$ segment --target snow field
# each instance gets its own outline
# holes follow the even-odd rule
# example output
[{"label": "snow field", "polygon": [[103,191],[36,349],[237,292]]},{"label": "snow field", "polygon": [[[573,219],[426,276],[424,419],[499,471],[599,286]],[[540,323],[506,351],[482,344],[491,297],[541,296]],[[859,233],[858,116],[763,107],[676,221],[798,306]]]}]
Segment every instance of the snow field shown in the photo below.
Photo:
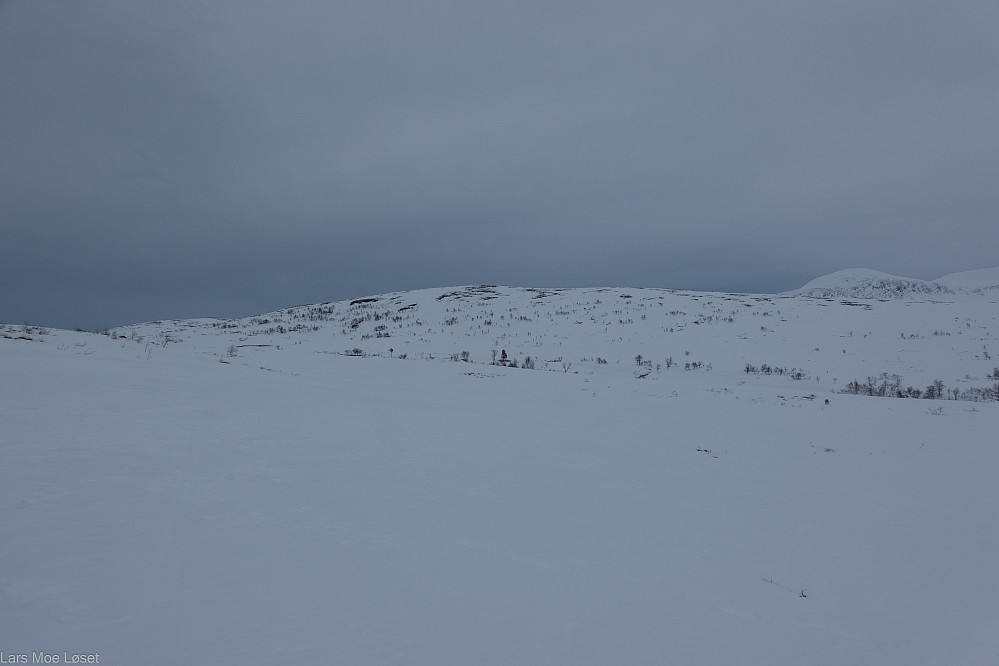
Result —
[{"label": "snow field", "polygon": [[[616,316],[632,325],[560,323],[521,322],[504,331],[522,360],[527,338],[544,337],[540,357],[571,360],[569,371],[530,371],[487,364],[495,334],[473,350],[451,324],[421,344],[418,335],[360,339],[368,328],[261,335],[213,329],[208,321],[136,326],[143,341],[64,331],[0,338],[0,652],[101,652],[101,663],[374,663],[993,664],[999,656],[999,574],[997,403],[877,398],[838,394],[840,386],[871,364],[911,379],[984,377],[996,310],[986,299],[947,302],[870,302],[870,308],[812,299],[731,298],[780,311],[760,332],[762,314],[694,325],[704,303],[729,303],[722,294],[681,294],[661,307],[686,311],[683,332],[656,333],[662,322],[633,304]],[[741,368],[749,360],[804,367],[810,379],[748,375]],[[637,354],[674,357],[682,365],[635,379]],[[441,291],[400,295],[428,321]],[[687,357],[712,363],[712,370],[683,371]],[[368,357],[341,354],[363,341]],[[447,360],[467,348],[474,364]],[[566,312],[572,303],[554,302],[549,310]],[[169,329],[175,342],[154,344]]]}]

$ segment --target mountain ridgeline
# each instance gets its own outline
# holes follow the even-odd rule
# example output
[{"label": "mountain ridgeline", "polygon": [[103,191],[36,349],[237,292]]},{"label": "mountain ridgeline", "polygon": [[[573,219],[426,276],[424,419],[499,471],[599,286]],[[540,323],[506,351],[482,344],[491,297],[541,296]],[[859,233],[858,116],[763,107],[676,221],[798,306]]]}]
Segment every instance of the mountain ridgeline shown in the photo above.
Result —
[{"label": "mountain ridgeline", "polygon": [[943,382],[950,396],[975,396],[994,385],[993,345],[998,313],[999,269],[956,274],[930,282],[892,276],[874,271],[851,269],[820,278],[795,291],[769,295],[640,288],[549,289],[483,285],[407,291],[290,308],[246,318],[159,321],[112,329],[109,335],[160,345],[179,345],[232,362],[253,362],[294,346],[306,352],[392,359],[450,361],[552,371],[597,374],[631,374],[640,379],[680,381],[680,373],[713,374],[719,378],[743,374],[742,380],[810,382],[818,392],[840,392],[873,383],[898,389],[868,392],[872,395],[923,396],[934,382]]}]

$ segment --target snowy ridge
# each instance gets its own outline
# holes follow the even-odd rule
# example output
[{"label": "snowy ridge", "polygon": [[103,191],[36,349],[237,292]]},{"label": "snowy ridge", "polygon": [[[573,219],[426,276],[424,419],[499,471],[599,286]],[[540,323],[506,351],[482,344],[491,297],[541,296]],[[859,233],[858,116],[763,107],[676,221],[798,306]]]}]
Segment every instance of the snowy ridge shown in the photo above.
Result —
[{"label": "snowy ridge", "polygon": [[951,295],[955,293],[954,289],[940,283],[900,277],[868,269],[846,269],[812,280],[802,287],[785,294],[815,298],[834,298],[879,299],[879,300],[920,298],[930,296]]},{"label": "snowy ridge", "polygon": [[983,294],[999,290],[999,268],[992,268],[972,271],[961,272],[949,274],[934,281],[956,291],[972,294]]},{"label": "snowy ridge", "polygon": [[841,298],[895,300],[915,299],[929,297],[951,296],[957,294],[982,294],[999,289],[999,268],[995,268],[955,273],[930,281],[896,276],[874,270],[853,268],[839,271],[815,279],[798,289],[786,292],[782,295],[818,298]]},{"label": "snowy ridge", "polygon": [[[920,388],[939,378],[950,386],[982,384],[982,350],[955,346],[948,336],[968,334],[967,327],[951,318],[947,304],[959,304],[976,331],[987,330],[994,320],[995,304],[981,296],[950,292],[941,300],[939,291],[922,307],[914,307],[912,290],[909,298],[860,300],[857,289],[840,289],[838,300],[828,297],[776,296],[623,288],[549,289],[479,285],[398,292],[335,302],[299,306],[242,319],[163,321],[116,328],[111,336],[161,345],[180,345],[203,354],[245,364],[262,355],[280,358],[291,349],[311,353],[423,360],[458,360],[474,364],[506,364],[543,370],[603,375],[644,374],[634,361],[639,356],[652,365],[647,380],[660,381],[669,367],[738,374],[747,364],[799,369],[811,377],[839,378],[843,382],[889,372],[900,375],[906,383]],[[814,282],[829,284],[862,280],[869,284],[887,281],[875,272],[846,271]],[[824,390],[838,390],[841,386],[826,385]]]}]

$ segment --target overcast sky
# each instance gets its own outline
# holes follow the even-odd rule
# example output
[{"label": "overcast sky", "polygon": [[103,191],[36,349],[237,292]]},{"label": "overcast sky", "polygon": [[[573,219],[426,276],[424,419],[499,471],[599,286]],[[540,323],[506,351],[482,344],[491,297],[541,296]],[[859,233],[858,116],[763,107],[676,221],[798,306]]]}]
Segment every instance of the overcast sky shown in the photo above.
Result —
[{"label": "overcast sky", "polygon": [[0,0],[0,322],[92,329],[161,318],[246,316],[284,307],[417,288],[485,283],[548,287],[621,286],[760,292],[785,291],[838,268],[863,267],[922,279],[999,265],[999,7],[995,1],[669,1],[281,0]]}]

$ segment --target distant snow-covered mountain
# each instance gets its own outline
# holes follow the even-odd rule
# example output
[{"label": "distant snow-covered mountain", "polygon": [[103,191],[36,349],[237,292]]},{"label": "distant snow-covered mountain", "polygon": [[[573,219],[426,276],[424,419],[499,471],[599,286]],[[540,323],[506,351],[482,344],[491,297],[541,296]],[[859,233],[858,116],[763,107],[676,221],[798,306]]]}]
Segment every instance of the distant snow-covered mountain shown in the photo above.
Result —
[{"label": "distant snow-covered mountain", "polygon": [[783,295],[819,298],[838,298],[900,300],[933,296],[977,293],[981,294],[993,289],[999,289],[999,268],[956,273],[931,281],[896,276],[870,269],[852,268],[838,271],[815,279],[798,289],[787,292]]},{"label": "distant snow-covered mountain", "polygon": [[990,291],[999,290],[999,267],[954,273],[938,278],[935,282],[958,292],[982,294]]}]

